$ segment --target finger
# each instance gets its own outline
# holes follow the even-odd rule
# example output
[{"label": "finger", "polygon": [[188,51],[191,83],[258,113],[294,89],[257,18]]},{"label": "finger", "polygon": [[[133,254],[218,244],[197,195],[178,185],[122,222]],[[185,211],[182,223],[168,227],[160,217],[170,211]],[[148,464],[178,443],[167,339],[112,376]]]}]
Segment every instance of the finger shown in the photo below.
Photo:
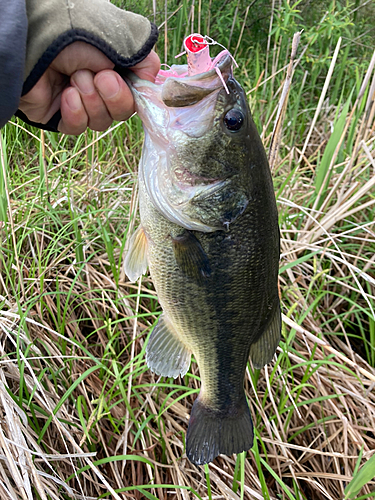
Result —
[{"label": "finger", "polygon": [[136,75],[142,79],[148,80],[154,82],[157,74],[160,69],[160,60],[157,54],[152,50],[149,55],[142,61],[130,69],[136,74]]},{"label": "finger", "polygon": [[69,82],[64,75],[56,74],[46,71],[32,89],[25,95],[21,97],[19,104],[19,109],[25,113],[29,120],[39,123],[47,123],[60,107],[60,93],[59,89],[64,87]]},{"label": "finger", "polygon": [[103,100],[97,91],[94,85],[94,73],[91,71],[83,69],[74,73],[71,78],[71,84],[79,91],[83,105],[86,111],[88,118],[88,126],[93,130],[102,131],[107,129],[113,121],[109,113]]},{"label": "finger", "polygon": [[98,73],[94,78],[94,84],[106,106],[109,113],[113,120],[126,120],[134,113],[134,100],[131,92],[124,81],[116,72],[109,70],[105,70]]},{"label": "finger", "polygon": [[72,75],[71,80],[71,85],[78,89],[80,96],[88,117],[88,126],[93,130],[103,131],[111,125],[112,120],[104,103],[94,85],[94,73],[86,69],[79,70]]},{"label": "finger", "polygon": [[69,45],[59,53],[59,55],[55,58],[51,64],[51,68],[66,75],[71,75],[81,69],[89,69],[96,73],[105,69],[112,69],[114,65],[100,50],[84,42],[74,42],[73,44]]},{"label": "finger", "polygon": [[79,91],[75,87],[70,87],[64,90],[61,96],[61,113],[62,117],[59,123],[58,130],[65,134],[78,135],[82,133],[86,130],[88,122],[88,117],[85,109],[83,105]]}]

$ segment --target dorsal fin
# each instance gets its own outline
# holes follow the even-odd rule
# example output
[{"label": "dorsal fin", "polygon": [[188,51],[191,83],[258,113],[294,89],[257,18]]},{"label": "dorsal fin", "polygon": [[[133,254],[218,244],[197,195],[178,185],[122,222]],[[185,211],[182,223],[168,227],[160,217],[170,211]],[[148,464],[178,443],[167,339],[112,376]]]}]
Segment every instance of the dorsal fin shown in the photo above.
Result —
[{"label": "dorsal fin", "polygon": [[274,308],[272,319],[269,322],[265,330],[258,340],[250,346],[250,357],[255,368],[260,369],[272,360],[280,340],[281,322],[281,315],[279,299],[277,299],[277,304]]}]

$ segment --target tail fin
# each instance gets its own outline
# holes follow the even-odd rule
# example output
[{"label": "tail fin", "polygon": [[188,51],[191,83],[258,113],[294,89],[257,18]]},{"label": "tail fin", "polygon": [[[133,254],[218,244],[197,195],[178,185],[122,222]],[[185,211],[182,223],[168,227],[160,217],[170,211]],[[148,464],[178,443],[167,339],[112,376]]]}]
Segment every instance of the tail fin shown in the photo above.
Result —
[{"label": "tail fin", "polygon": [[238,453],[250,449],[253,443],[253,425],[248,405],[244,393],[243,400],[236,406],[231,408],[227,411],[221,411],[215,410],[204,404],[199,397],[195,400],[191,413],[187,434],[187,441],[186,448],[187,456],[193,464],[199,465],[211,462],[220,454],[230,455],[234,453]]}]

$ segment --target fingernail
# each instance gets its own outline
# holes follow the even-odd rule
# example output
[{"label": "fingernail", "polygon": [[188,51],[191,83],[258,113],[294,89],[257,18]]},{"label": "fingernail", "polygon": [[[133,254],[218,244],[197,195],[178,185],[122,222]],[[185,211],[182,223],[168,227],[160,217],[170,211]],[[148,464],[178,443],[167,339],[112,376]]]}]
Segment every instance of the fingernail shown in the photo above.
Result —
[{"label": "fingernail", "polygon": [[115,97],[118,93],[120,89],[120,86],[117,79],[115,75],[109,72],[103,72],[96,76],[95,83],[97,88],[99,92],[104,99],[111,99]]},{"label": "fingernail", "polygon": [[81,93],[86,94],[90,94],[94,92],[95,88],[93,82],[93,77],[91,72],[87,70],[79,70],[73,74],[72,79],[75,85],[80,91]]},{"label": "fingernail", "polygon": [[82,105],[80,96],[76,89],[72,88],[66,91],[66,100],[69,107],[72,111],[78,111],[81,107]]}]

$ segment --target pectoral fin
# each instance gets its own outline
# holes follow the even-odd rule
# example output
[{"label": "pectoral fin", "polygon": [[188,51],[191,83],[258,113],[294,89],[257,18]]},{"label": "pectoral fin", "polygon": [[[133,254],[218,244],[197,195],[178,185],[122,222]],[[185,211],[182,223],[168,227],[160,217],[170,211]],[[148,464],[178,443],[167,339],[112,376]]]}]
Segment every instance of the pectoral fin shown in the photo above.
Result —
[{"label": "pectoral fin", "polygon": [[131,281],[135,281],[146,272],[148,263],[147,262],[147,239],[144,231],[141,225],[138,228],[132,236],[130,240],[129,249],[126,256],[124,264],[124,271]]},{"label": "pectoral fin", "polygon": [[275,353],[280,340],[281,322],[281,314],[279,301],[277,299],[277,304],[274,309],[274,314],[265,331],[257,341],[250,346],[250,357],[255,368],[260,369],[265,365],[271,361]]},{"label": "pectoral fin", "polygon": [[146,348],[146,362],[149,368],[154,372],[159,375],[176,378],[180,375],[184,376],[188,370],[190,365],[191,353],[179,339],[170,322],[166,319],[164,314],[162,314],[152,333]]},{"label": "pectoral fin", "polygon": [[197,238],[189,231],[184,231],[182,235],[172,237],[174,253],[177,263],[180,268],[187,276],[198,280],[209,277],[211,273],[211,270],[208,257]]}]

